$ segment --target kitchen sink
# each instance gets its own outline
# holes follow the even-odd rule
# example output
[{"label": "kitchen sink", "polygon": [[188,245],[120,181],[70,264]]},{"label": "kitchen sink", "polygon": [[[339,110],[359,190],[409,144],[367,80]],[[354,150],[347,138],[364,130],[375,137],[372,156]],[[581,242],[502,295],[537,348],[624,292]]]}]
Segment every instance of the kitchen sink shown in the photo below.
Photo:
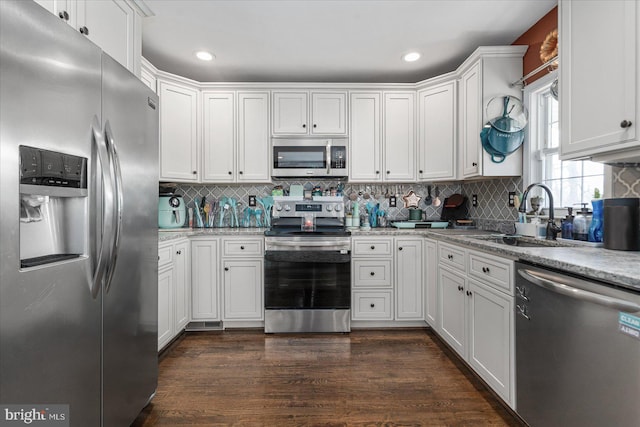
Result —
[{"label": "kitchen sink", "polygon": [[470,238],[503,245],[507,246],[530,247],[571,247],[572,245],[554,240],[536,239],[530,237],[499,234],[493,234],[491,235],[485,235],[469,236]]}]

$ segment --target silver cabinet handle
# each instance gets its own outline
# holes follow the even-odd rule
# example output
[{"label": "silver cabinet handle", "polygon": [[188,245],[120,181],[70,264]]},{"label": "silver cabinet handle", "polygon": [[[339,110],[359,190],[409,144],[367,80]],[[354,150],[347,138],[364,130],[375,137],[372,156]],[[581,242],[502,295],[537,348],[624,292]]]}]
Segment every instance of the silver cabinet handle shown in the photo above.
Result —
[{"label": "silver cabinet handle", "polygon": [[550,278],[542,277],[540,274],[530,270],[522,269],[524,270],[518,270],[518,274],[526,280],[538,286],[553,292],[577,299],[591,302],[625,312],[634,313],[640,311],[640,305],[627,301],[576,288],[571,286],[567,283],[562,283],[563,278],[554,276],[552,281]]},{"label": "silver cabinet handle", "polygon": [[517,313],[528,320],[531,320],[530,316],[527,313],[527,311],[526,306],[522,305],[516,304],[516,309]]},{"label": "silver cabinet handle", "polygon": [[517,286],[515,287],[517,296],[526,301],[530,301],[529,297],[526,294],[526,288]]}]

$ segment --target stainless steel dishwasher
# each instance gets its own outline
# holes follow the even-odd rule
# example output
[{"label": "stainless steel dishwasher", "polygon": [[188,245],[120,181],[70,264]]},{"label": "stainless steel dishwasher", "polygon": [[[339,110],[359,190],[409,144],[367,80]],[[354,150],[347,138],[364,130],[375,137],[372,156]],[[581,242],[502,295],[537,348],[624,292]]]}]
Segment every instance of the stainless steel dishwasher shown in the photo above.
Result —
[{"label": "stainless steel dishwasher", "polygon": [[531,427],[574,426],[622,426],[640,427],[640,291],[619,287],[517,262],[516,268],[516,411]]}]

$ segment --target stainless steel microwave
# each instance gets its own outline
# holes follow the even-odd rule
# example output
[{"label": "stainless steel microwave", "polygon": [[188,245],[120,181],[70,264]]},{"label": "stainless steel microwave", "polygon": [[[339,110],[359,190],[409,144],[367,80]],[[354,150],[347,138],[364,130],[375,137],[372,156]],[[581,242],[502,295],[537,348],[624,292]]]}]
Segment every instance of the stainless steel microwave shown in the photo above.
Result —
[{"label": "stainless steel microwave", "polygon": [[348,138],[325,139],[272,138],[272,150],[273,160],[271,176],[275,178],[300,177],[348,177]]}]

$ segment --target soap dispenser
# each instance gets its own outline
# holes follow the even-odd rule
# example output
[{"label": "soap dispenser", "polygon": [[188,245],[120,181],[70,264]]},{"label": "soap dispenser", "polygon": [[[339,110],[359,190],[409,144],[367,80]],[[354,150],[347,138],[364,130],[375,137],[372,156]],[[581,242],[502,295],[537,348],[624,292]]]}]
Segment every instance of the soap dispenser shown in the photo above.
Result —
[{"label": "soap dispenser", "polygon": [[590,213],[587,207],[587,203],[581,203],[582,207],[576,216],[573,222],[573,239],[578,240],[587,241],[589,228],[591,224],[591,220]]},{"label": "soap dispenser", "polygon": [[573,239],[573,223],[574,217],[572,214],[574,208],[567,207],[568,213],[562,221],[561,234],[563,239]]}]

